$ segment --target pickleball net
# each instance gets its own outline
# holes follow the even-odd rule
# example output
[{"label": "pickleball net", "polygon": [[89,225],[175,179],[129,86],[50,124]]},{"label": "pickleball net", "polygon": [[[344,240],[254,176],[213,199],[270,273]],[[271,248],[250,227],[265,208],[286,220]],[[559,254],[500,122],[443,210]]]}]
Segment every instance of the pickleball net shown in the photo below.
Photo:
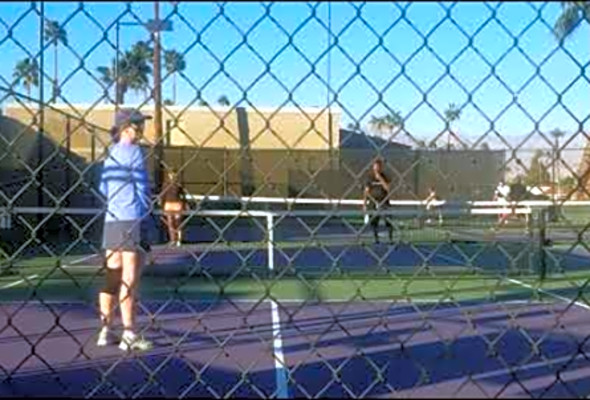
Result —
[{"label": "pickleball net", "polygon": [[[182,214],[183,243],[179,246],[167,242],[163,211],[156,208],[145,218],[143,228],[151,244],[151,251],[144,253],[144,276],[169,279],[166,290],[170,293],[185,285],[212,284],[211,293],[223,295],[224,287],[236,280],[258,283],[267,280],[271,286],[286,280],[319,282],[330,280],[401,282],[429,281],[429,290],[436,291],[436,279],[482,280],[481,290],[492,293],[498,281],[511,283],[507,279],[536,281],[587,272],[590,258],[584,235],[579,233],[590,206],[584,202],[567,202],[557,208],[550,202],[501,203],[488,201],[456,202],[440,201],[428,208],[420,201],[391,201],[389,207],[379,212],[379,243],[375,243],[372,226],[368,222],[371,216],[363,211],[359,200],[323,199],[233,198],[191,196],[188,200],[188,208]],[[4,252],[1,266],[2,275],[20,280],[30,291],[51,286],[50,281],[60,280],[61,290],[69,288],[86,296],[83,283],[90,279],[92,285],[101,282],[105,261],[101,246],[104,210],[96,208],[62,208],[15,207],[0,209],[3,220],[15,233],[12,252]],[[57,218],[60,231],[43,233],[43,226],[36,225],[40,214],[45,223]],[[392,224],[392,241],[385,223],[385,218]],[[520,291],[524,286],[509,284]],[[26,284],[34,276],[34,283]]]},{"label": "pickleball net", "polygon": [[[163,211],[156,210],[144,219],[144,230],[153,247],[147,257],[147,273],[163,274],[248,276],[252,274],[280,276],[394,276],[398,274],[441,274],[467,271],[478,274],[540,274],[546,237],[546,209],[541,207],[496,205],[484,207],[470,203],[440,204],[427,210],[420,202],[392,202],[386,210],[363,212],[356,200],[342,204],[337,201],[306,201],[288,200],[278,201],[210,199],[193,200],[182,216],[183,245],[178,246],[167,244]],[[101,243],[104,214],[102,209],[64,208],[55,210],[23,207],[2,210],[5,217],[20,236],[29,238],[2,262],[3,271],[19,269],[19,261],[48,258],[58,260],[69,266],[100,265],[103,261]],[[36,245],[34,219],[41,214],[46,222],[53,218],[59,219],[62,229],[52,237],[46,236],[42,246]],[[374,243],[374,233],[369,219],[379,215],[379,243]],[[391,223],[391,239],[385,220]]]}]

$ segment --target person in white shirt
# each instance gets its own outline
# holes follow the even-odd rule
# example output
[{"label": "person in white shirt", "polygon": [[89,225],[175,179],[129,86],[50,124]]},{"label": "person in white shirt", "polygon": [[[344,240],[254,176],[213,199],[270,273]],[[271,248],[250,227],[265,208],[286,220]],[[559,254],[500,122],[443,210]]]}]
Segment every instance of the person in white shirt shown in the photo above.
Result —
[{"label": "person in white shirt", "polygon": [[[432,223],[432,219],[430,217],[430,212],[432,208],[437,206],[437,201],[439,201],[435,188],[431,186],[430,188],[429,186],[429,192],[427,198],[425,199],[425,203],[426,209],[428,216],[426,222],[428,224]],[[442,223],[442,216],[439,212],[439,224]]]},{"label": "person in white shirt", "polygon": [[[494,201],[500,202],[500,206],[507,207],[510,194],[510,187],[502,179],[498,185],[495,191],[494,196]],[[499,216],[499,224],[505,223],[507,218],[509,214],[505,213],[501,213]]]}]

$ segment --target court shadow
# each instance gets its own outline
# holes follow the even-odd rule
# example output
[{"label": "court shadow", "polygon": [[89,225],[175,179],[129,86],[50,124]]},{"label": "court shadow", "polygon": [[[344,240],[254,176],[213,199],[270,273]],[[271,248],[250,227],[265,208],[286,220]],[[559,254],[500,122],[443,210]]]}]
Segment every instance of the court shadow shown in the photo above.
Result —
[{"label": "court shadow", "polygon": [[[0,318],[0,370],[2,374],[0,381],[0,396],[70,396],[127,397],[136,396],[177,397],[181,396],[200,397],[271,397],[276,389],[274,363],[268,344],[272,342],[271,329],[258,329],[251,326],[270,327],[270,306],[232,304],[228,301],[206,303],[195,301],[190,304],[185,301],[167,302],[147,301],[142,303],[138,324],[145,330],[144,335],[154,341],[156,348],[144,354],[124,354],[115,346],[99,348],[93,344],[98,327],[98,320],[93,309],[85,305],[51,305],[51,312],[43,305],[15,314],[9,323]],[[3,315],[15,312],[5,307]],[[35,357],[29,343],[35,343]],[[146,309],[157,314],[147,316]]]},{"label": "court shadow", "polygon": [[[543,388],[538,388],[530,391],[530,396],[533,398],[579,398],[587,396],[590,391],[590,379],[585,377],[571,378],[564,381],[555,375],[547,384],[547,386]],[[576,360],[570,367],[569,369],[573,369],[577,367],[585,367],[585,371],[578,371],[576,375],[588,375],[587,370],[588,372],[587,364],[585,365],[580,361]]]},{"label": "court shadow", "polygon": [[[573,389],[566,391],[571,379],[579,397],[590,384],[590,378],[585,378],[590,362],[583,355],[585,322],[573,323],[584,316],[575,314],[562,323],[570,328],[566,331],[552,326],[554,313],[548,310],[533,310],[511,316],[501,310],[487,311],[479,305],[480,309],[465,309],[463,314],[456,310],[447,316],[438,311],[428,316],[420,316],[409,309],[397,311],[390,321],[386,313],[342,313],[335,317],[327,314],[310,326],[308,318],[294,320],[282,329],[284,354],[290,365],[293,382],[291,395],[299,397],[341,397],[407,395],[425,397],[445,397],[470,395],[475,397],[490,396],[501,393],[510,396],[528,396],[532,393],[541,394],[546,387],[553,386],[547,393],[571,396]],[[484,386],[485,392],[480,391],[476,385]]]},{"label": "court shadow", "polygon": [[234,396],[249,398],[271,398],[275,391],[275,373],[273,369],[262,369],[243,375],[238,365],[224,360],[207,365],[207,359],[200,362],[192,360],[186,355],[161,354],[129,357],[121,355],[110,360],[92,362],[92,366],[58,369],[52,372],[48,370],[31,374],[6,377],[0,382],[0,396],[7,397],[41,396],[46,397],[106,397],[127,398],[139,396],[144,397],[195,397],[204,398]]},{"label": "court shadow", "polygon": [[[377,397],[395,392],[430,397],[450,397],[460,393],[463,397],[467,393],[479,397],[482,393],[469,383],[463,392],[455,393],[468,377],[486,388],[487,393],[499,393],[503,387],[511,382],[516,383],[505,395],[519,396],[527,393],[517,384],[520,380],[528,390],[540,392],[556,379],[557,368],[562,367],[561,377],[565,371],[576,373],[576,368],[565,367],[567,360],[576,356],[576,345],[564,346],[563,340],[543,339],[544,354],[550,361],[551,367],[543,365],[543,359],[537,357],[527,360],[531,350],[522,339],[522,334],[512,329],[503,334],[490,334],[479,336],[459,337],[447,348],[443,343],[432,338],[430,342],[400,346],[387,342],[386,337],[356,337],[348,344],[358,351],[340,349],[336,346],[329,349],[306,352],[306,357],[310,360],[299,366],[292,374],[293,381],[298,383],[291,394],[298,397],[309,396],[335,397],[362,396]],[[287,350],[286,357],[293,364],[304,356],[296,357]],[[587,387],[590,382],[589,377],[576,384],[580,387]],[[496,353],[490,351],[488,343],[499,341],[495,347]],[[514,376],[505,366],[512,365]],[[347,357],[333,356],[339,353],[346,353]],[[583,366],[587,369],[590,365],[586,359]],[[538,340],[543,333],[533,336]],[[347,384],[345,389],[341,383]]]},{"label": "court shadow", "polygon": [[[590,367],[590,362],[584,356],[583,326],[568,325],[574,333],[565,334],[539,317],[539,311],[524,312],[518,316],[529,320],[521,327],[513,327],[505,311],[480,309],[478,313],[463,306],[464,312],[471,312],[471,331],[467,322],[457,310],[440,310],[425,320],[418,317],[413,305],[403,305],[391,311],[343,309],[339,312],[319,311],[311,306],[299,313],[281,317],[282,350],[289,369],[289,389],[291,397],[375,397],[413,393],[422,397],[464,395],[483,396],[475,384],[485,388],[487,394],[502,393],[516,396],[548,393],[568,396],[586,393],[590,380],[584,372]],[[162,302],[145,302],[144,306],[158,313],[157,321],[145,333],[158,345],[153,351],[141,357],[123,359],[117,349],[101,350],[88,345],[84,352],[90,358],[84,361],[66,362],[59,354],[80,354],[76,344],[65,335],[59,339],[44,333],[42,320],[53,317],[39,311],[39,318],[29,314],[30,324],[41,332],[28,338],[36,344],[36,356],[45,358],[45,364],[37,359],[37,369],[27,369],[27,363],[16,371],[8,367],[20,361],[13,348],[3,353],[2,369],[5,377],[0,386],[0,394],[5,396],[49,394],[64,395],[131,396],[137,394],[155,396],[211,396],[270,397],[275,388],[270,305],[265,302],[190,302],[178,300],[164,307]],[[67,322],[68,315],[62,313],[59,326],[70,328],[81,343],[88,343],[83,339],[97,330],[96,325],[81,324],[76,332]],[[52,344],[55,359],[47,358],[40,339],[43,334],[45,341],[62,340]],[[98,387],[103,381],[101,372],[107,371],[108,378],[120,387],[119,391],[108,385]],[[70,314],[77,321],[88,321],[92,313],[89,308],[79,308],[84,317]],[[21,336],[16,337],[24,347],[22,351],[30,354],[30,348]],[[141,316],[144,322],[149,319],[145,313]]]}]

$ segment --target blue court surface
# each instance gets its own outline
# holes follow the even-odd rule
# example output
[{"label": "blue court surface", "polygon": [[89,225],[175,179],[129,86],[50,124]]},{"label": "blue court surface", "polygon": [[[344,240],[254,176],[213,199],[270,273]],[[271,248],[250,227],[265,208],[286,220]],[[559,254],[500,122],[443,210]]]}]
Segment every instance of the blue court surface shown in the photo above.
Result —
[{"label": "blue court surface", "polygon": [[585,339],[590,326],[589,310],[577,305],[525,302],[438,304],[417,299],[413,302],[364,301],[315,303],[229,300],[220,302],[145,301],[139,323],[147,337],[156,341],[156,347],[148,353],[125,355],[115,346],[100,349],[94,344],[98,326],[97,311],[93,305],[81,303],[3,303],[0,307],[1,396],[141,396],[340,397],[358,396],[375,397],[418,396],[437,397],[515,397],[578,397],[590,393],[590,363],[583,353],[588,350]]}]

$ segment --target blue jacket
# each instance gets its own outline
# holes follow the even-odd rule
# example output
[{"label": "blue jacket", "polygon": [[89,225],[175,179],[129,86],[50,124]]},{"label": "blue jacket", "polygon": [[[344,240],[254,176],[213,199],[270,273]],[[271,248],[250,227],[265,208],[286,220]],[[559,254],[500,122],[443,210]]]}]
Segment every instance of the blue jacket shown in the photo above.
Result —
[{"label": "blue jacket", "polygon": [[129,144],[117,143],[110,147],[107,157],[104,162],[100,181],[99,190],[107,200],[107,210],[105,218],[105,222],[118,221],[129,221],[142,219],[148,215],[150,209],[151,189],[142,149],[137,144]]}]

